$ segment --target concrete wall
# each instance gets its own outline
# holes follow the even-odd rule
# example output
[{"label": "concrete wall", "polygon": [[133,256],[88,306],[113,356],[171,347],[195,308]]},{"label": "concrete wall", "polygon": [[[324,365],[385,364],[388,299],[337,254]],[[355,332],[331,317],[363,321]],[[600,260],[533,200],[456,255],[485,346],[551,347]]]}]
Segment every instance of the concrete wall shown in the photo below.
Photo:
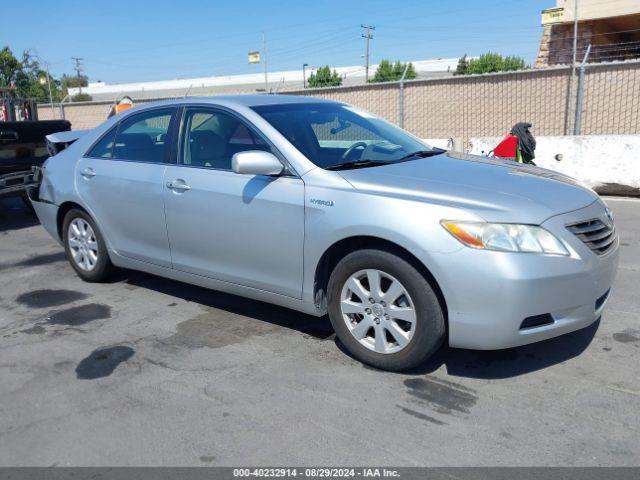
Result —
[{"label": "concrete wall", "polygon": [[[577,179],[601,193],[640,195],[640,135],[595,135],[593,136],[562,136],[536,137],[537,145],[535,163],[540,166],[566,174]],[[476,154],[489,153],[504,137],[471,138],[471,153]],[[556,161],[556,155],[561,155],[562,159]]]}]

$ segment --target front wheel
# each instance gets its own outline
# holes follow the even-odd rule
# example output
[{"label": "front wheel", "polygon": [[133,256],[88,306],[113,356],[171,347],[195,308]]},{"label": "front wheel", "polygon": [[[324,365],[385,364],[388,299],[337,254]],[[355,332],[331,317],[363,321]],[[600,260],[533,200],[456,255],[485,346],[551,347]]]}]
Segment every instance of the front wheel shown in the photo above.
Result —
[{"label": "front wheel", "polygon": [[329,315],[337,336],[354,357],[369,365],[386,370],[400,371],[412,368],[422,363],[438,349],[445,337],[445,324],[443,312],[437,297],[428,281],[416,268],[398,256],[383,250],[366,249],[350,253],[339,262],[331,274],[328,287]]},{"label": "front wheel", "polygon": [[93,219],[85,212],[79,209],[72,209],[65,215],[63,223],[63,241],[67,257],[73,268],[82,279],[89,282],[99,282],[107,279],[113,270],[113,266],[109,258],[105,242]]}]

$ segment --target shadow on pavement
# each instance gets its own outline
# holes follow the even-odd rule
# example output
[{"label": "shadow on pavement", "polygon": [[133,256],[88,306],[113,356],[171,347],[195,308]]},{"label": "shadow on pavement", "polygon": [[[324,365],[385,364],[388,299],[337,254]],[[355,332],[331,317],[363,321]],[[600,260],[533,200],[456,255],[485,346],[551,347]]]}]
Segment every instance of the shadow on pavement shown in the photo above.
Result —
[{"label": "shadow on pavement", "polygon": [[293,310],[238,296],[204,288],[140,272],[124,270],[113,278],[113,281],[122,281],[133,286],[149,289],[180,298],[187,301],[265,322],[300,332],[323,340],[331,337],[335,333],[327,316],[321,317],[310,316]]},{"label": "shadow on pavement", "polygon": [[15,230],[37,225],[39,222],[33,211],[28,208],[20,197],[11,197],[9,198],[0,198],[0,232],[4,232],[10,230]]},{"label": "shadow on pavement", "polygon": [[444,346],[422,366],[407,373],[416,374],[432,373],[444,365],[448,374],[453,376],[484,379],[501,379],[519,376],[559,364],[578,356],[584,352],[592,341],[599,327],[600,319],[586,328],[551,339],[515,348],[490,351],[479,351],[449,348]]},{"label": "shadow on pavement", "polygon": [[[504,379],[523,375],[555,365],[562,363],[583,353],[591,343],[599,327],[600,319],[586,328],[551,339],[515,348],[485,351],[452,348],[444,345],[430,358],[423,364],[418,367],[398,373],[400,375],[424,375],[433,373],[444,366],[448,374],[452,376],[482,379]],[[337,347],[346,355],[353,358],[344,345],[336,337],[335,342]],[[363,364],[365,368],[376,370],[378,369]]]},{"label": "shadow on pavement", "polygon": [[[402,373],[412,375],[422,375],[434,372],[444,365],[448,374],[452,376],[485,379],[501,379],[519,376],[559,364],[580,355],[591,343],[601,323],[597,321],[587,328],[544,341],[515,348],[491,351],[479,351],[451,348],[444,346],[422,366]],[[307,334],[319,339],[330,339],[334,334],[332,326],[327,316],[319,318],[281,307],[187,284],[139,272],[129,271],[122,271],[113,281],[123,281],[127,284],[156,291],[205,306],[244,316]],[[335,339],[336,346],[346,354],[350,356],[339,340]]]}]

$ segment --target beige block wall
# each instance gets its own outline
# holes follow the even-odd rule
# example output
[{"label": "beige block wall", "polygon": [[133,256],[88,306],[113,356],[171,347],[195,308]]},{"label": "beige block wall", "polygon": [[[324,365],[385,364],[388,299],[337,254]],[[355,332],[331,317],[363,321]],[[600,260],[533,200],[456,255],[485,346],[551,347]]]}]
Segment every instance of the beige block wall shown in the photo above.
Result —
[{"label": "beige block wall", "polygon": [[[78,103],[64,104],[63,110],[65,119],[71,122],[73,130],[91,129],[106,120],[111,104],[107,102],[84,102]],[[61,119],[60,108],[55,108],[53,114],[49,105],[38,105],[38,117],[40,120],[55,119]]]},{"label": "beige block wall", "polygon": [[640,69],[637,64],[631,64],[614,66],[610,65],[587,70],[585,76],[585,90],[581,134],[585,135],[598,134],[640,134]]},{"label": "beige block wall", "polygon": [[60,112],[60,108],[58,104],[54,104],[53,108],[47,104],[40,104],[37,106],[38,118],[40,120],[47,120],[60,119],[61,117]]},{"label": "beige block wall", "polygon": [[528,121],[534,124],[536,133],[542,135],[558,134],[562,132],[564,121],[566,86],[566,75],[564,71],[549,71],[542,74],[535,72],[525,72],[514,74],[465,77],[459,77],[451,81],[433,82],[426,84],[412,83],[407,86],[405,100],[405,128],[420,137],[439,138],[502,135],[507,133],[512,125],[519,121]]},{"label": "beige block wall", "polygon": [[[540,135],[561,135],[564,131],[568,69],[550,69],[501,74],[456,77],[439,80],[415,81],[405,83],[404,100],[404,128],[422,138],[461,138],[466,142],[471,136],[487,136],[506,135],[512,125],[520,121],[528,121],[534,125],[534,133]],[[349,103],[381,116],[394,123],[399,123],[399,86],[395,83],[383,85],[288,92],[297,94],[312,95]]]},{"label": "beige block wall", "polygon": [[397,123],[399,114],[398,88],[397,84],[392,85],[386,84],[378,85],[365,85],[354,87],[348,87],[317,89],[310,89],[285,92],[291,94],[313,96],[348,103],[356,106],[381,117]]},{"label": "beige block wall", "polygon": [[[575,103],[575,81],[567,112],[567,87],[570,71],[567,67],[485,75],[452,77],[444,79],[413,81],[405,83],[404,104],[404,127],[421,138],[460,138],[466,142],[470,137],[504,136],[517,121],[527,121],[533,124],[533,133],[540,136],[563,135],[565,131],[565,117],[569,119],[568,131],[572,133]],[[582,126],[582,134],[640,134],[640,62],[590,65],[586,73]],[[351,104],[399,124],[399,85],[395,83],[281,92],[331,99]],[[110,104],[106,102],[64,104],[64,117],[71,121],[73,129],[93,128],[106,119]],[[38,105],[40,119],[52,118],[49,105]]]}]

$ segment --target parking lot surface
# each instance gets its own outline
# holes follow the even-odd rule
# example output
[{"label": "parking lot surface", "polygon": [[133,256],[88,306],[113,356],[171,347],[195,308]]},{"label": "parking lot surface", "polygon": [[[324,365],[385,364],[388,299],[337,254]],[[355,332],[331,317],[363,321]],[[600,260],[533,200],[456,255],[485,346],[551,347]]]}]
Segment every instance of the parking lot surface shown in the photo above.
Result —
[{"label": "parking lot surface", "polygon": [[[616,284],[601,321],[587,329],[534,345],[489,353],[444,348],[424,366],[405,375],[378,371],[363,366],[342,351],[326,318],[317,319],[289,310],[144,274],[122,270],[107,284],[85,284],[74,273],[60,247],[17,200],[0,200],[0,466],[97,465],[424,465],[433,466],[474,465],[640,465],[640,201],[607,199],[615,214],[621,242],[621,261]],[[486,299],[500,308],[500,297]]]}]

